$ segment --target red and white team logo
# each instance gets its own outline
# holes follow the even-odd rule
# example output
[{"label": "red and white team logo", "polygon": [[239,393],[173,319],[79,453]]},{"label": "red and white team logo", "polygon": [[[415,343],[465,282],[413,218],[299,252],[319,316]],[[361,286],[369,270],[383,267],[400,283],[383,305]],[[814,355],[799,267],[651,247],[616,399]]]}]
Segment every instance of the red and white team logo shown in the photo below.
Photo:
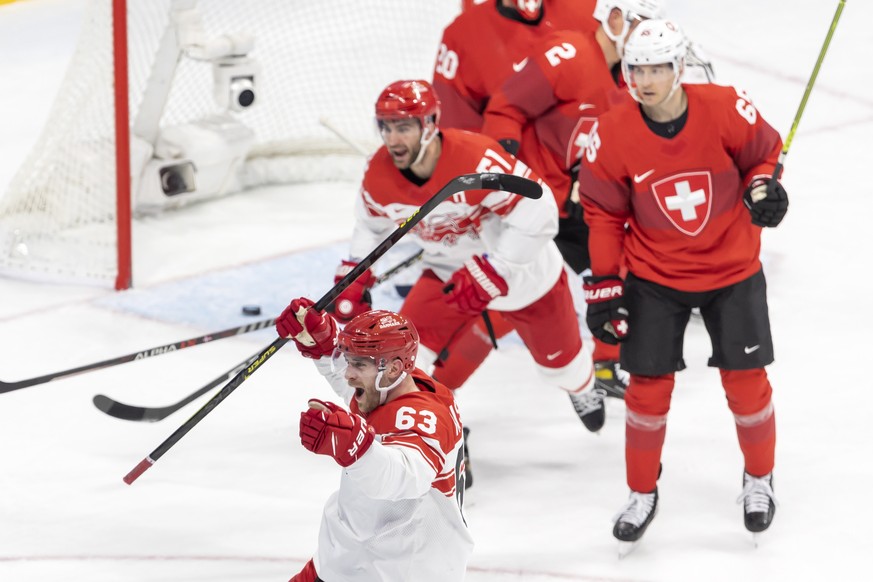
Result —
[{"label": "red and white team logo", "polygon": [[695,236],[700,233],[708,221],[711,213],[712,199],[712,184],[710,172],[698,171],[678,174],[652,184],[652,190],[659,208],[679,231],[690,236]]},{"label": "red and white team logo", "polygon": [[415,226],[413,230],[423,241],[440,242],[447,246],[454,246],[460,237],[467,235],[478,239],[479,215],[478,211],[471,215],[455,214],[447,212],[443,214],[429,217]]},{"label": "red and white team logo", "polygon": [[[565,168],[571,168],[580,161],[588,146],[590,141],[590,135],[596,127],[597,119],[593,117],[580,117],[577,122],[568,141],[565,159]],[[580,108],[588,104],[583,104]]]}]

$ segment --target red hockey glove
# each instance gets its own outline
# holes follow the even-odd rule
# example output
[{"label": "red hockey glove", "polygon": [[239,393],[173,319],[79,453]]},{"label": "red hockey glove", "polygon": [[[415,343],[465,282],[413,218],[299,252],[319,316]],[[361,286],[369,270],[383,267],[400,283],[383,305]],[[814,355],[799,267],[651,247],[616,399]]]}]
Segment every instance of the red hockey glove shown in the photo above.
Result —
[{"label": "red hockey glove", "polygon": [[328,314],[323,314],[311,308],[315,305],[310,299],[304,298],[293,299],[290,304],[276,320],[276,329],[280,337],[293,339],[298,350],[304,357],[318,359],[324,356],[331,356],[336,346],[338,330],[335,320]]},{"label": "red hockey glove", "polygon": [[[341,322],[346,323],[361,313],[371,310],[372,302],[369,289],[375,285],[376,279],[371,270],[367,269],[339,295],[335,301],[328,306],[327,310],[331,313]],[[357,262],[343,260],[335,275],[334,284],[336,284],[356,266]]]},{"label": "red hockey glove", "polygon": [[448,283],[443,290],[446,294],[446,302],[462,312],[477,315],[482,312],[493,299],[507,294],[508,286],[505,280],[497,272],[485,257],[474,256],[465,262],[464,266],[453,273]]},{"label": "red hockey glove", "polygon": [[757,178],[746,189],[743,196],[744,203],[749,210],[752,217],[752,223],[757,226],[764,227],[775,227],[779,225],[787,212],[789,203],[787,193],[778,180],[771,186],[771,179]]},{"label": "red hockey glove", "polygon": [[628,330],[628,314],[624,298],[624,284],[621,278],[616,275],[611,275],[600,277],[584,277],[583,289],[587,306],[586,322],[593,335],[607,344],[615,345],[627,338]]},{"label": "red hockey glove", "polygon": [[352,414],[333,403],[312,399],[308,401],[310,408],[300,414],[300,432],[301,442],[306,449],[318,454],[330,455],[342,466],[346,467],[357,461],[370,447],[375,437],[374,431],[361,416]]}]

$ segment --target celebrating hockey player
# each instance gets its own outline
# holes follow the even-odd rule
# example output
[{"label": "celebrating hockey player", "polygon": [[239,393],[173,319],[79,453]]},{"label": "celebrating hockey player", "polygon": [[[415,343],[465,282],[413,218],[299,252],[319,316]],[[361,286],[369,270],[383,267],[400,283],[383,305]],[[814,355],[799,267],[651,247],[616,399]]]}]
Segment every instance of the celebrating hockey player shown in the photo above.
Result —
[{"label": "celebrating hockey player", "polygon": [[324,510],[317,553],[290,582],[404,580],[423,582],[462,581],[473,543],[463,516],[463,476],[462,427],[452,392],[415,367],[419,340],[417,330],[404,316],[388,311],[367,311],[355,317],[340,332],[332,316],[314,311],[312,300],[296,298],[276,320],[279,336],[293,339],[302,356],[315,359],[316,366],[349,408],[314,399],[300,418],[300,436],[303,446],[312,452],[332,457],[343,468],[339,490],[330,497]]},{"label": "celebrating hockey player", "polygon": [[[657,482],[675,373],[683,369],[683,338],[692,308],[699,308],[714,349],[708,365],[718,367],[743,456],[742,493],[745,527],[754,533],[768,529],[774,515],[773,472],[776,431],[770,384],[764,367],[774,361],[765,280],[759,255],[761,227],[777,227],[787,210],[788,200],[782,185],[771,179],[782,144],[778,133],[764,120],[746,93],[728,86],[680,84],[686,58],[686,39],[678,24],[668,20],[651,20],[640,23],[625,45],[622,70],[634,102],[619,105],[602,115],[590,137],[579,177],[579,189],[589,230],[593,276],[586,278],[587,322],[593,334],[607,342],[622,342],[621,366],[631,374],[626,396],[626,468],[631,497],[616,521],[613,534],[621,541],[634,542],[642,536],[655,515],[658,504]],[[619,276],[623,262],[628,271],[625,280]]]}]

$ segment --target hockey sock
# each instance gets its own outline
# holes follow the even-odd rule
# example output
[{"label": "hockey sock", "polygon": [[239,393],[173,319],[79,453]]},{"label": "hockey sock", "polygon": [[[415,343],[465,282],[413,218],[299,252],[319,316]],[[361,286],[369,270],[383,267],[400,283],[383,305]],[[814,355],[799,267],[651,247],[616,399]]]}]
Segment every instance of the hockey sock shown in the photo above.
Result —
[{"label": "hockey sock", "polygon": [[653,377],[632,375],[625,401],[627,405],[626,424],[626,443],[625,447],[628,485],[634,492],[650,492],[655,489],[659,472],[661,455],[666,433],[667,414],[674,384],[674,374]]},{"label": "hockey sock", "polygon": [[611,361],[618,361],[619,357],[620,349],[619,345],[613,345],[607,344],[601,340],[593,337],[594,349],[592,359],[596,362],[613,360]]},{"label": "hockey sock", "polygon": [[768,474],[774,467],[776,434],[775,415],[771,399],[772,389],[767,378],[765,370],[761,369],[739,371],[722,371],[722,378],[730,407],[734,415],[739,445],[744,457],[745,469],[750,475],[761,476]]}]

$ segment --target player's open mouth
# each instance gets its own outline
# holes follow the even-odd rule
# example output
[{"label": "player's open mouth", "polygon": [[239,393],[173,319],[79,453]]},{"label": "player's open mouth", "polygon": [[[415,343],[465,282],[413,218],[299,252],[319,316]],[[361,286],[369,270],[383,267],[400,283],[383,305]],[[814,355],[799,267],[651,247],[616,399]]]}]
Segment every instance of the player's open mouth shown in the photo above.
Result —
[{"label": "player's open mouth", "polygon": [[364,397],[365,392],[363,388],[355,388],[355,398],[359,400]]}]

